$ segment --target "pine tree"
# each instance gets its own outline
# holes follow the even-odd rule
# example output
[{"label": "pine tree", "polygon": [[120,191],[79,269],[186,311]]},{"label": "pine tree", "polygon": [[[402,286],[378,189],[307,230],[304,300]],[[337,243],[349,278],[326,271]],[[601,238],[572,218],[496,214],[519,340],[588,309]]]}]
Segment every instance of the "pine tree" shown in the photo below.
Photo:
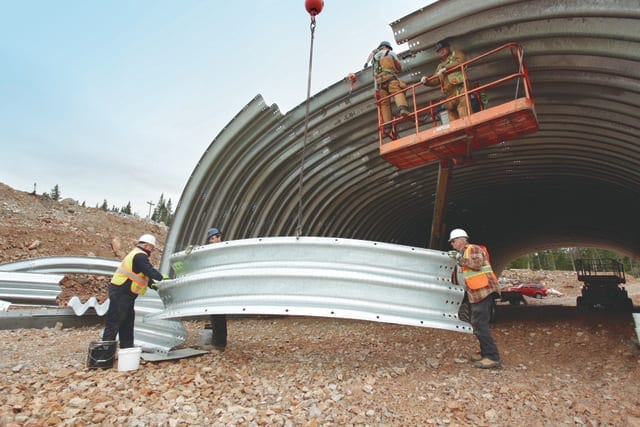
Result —
[{"label": "pine tree", "polygon": [[164,194],[161,194],[160,198],[152,215],[151,219],[156,222],[161,222],[169,226],[173,218],[171,199],[165,202]]},{"label": "pine tree", "polygon": [[51,199],[56,201],[60,200],[61,195],[58,184],[57,183],[51,191]]}]

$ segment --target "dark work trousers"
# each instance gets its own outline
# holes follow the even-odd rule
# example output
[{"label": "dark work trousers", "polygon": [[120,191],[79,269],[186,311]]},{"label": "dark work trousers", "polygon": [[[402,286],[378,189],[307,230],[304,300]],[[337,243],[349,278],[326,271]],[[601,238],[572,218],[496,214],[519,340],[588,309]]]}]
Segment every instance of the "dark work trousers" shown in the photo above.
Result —
[{"label": "dark work trousers", "polygon": [[135,313],[134,308],[137,295],[130,292],[130,284],[128,280],[125,284],[118,286],[109,283],[109,307],[105,317],[105,329],[103,335],[103,340],[107,341],[116,339],[116,335],[119,335],[119,344],[120,348],[129,348],[134,346],[134,331]]},{"label": "dark work trousers", "polygon": [[219,347],[226,347],[227,341],[227,322],[226,315],[210,315],[212,331],[212,345]]},{"label": "dark work trousers", "polygon": [[471,308],[471,325],[473,326],[474,334],[478,340],[480,345],[480,355],[495,361],[500,361],[500,357],[498,349],[492,336],[489,325],[491,312],[493,301],[493,297],[491,295],[478,302],[470,304]]}]

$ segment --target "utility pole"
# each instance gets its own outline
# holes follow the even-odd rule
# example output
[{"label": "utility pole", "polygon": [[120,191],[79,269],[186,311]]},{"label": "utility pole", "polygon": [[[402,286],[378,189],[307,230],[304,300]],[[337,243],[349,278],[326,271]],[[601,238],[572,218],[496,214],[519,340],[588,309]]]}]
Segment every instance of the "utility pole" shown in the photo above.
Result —
[{"label": "utility pole", "polygon": [[149,211],[148,218],[150,221],[151,217],[151,210],[152,208],[155,204],[153,202],[149,201],[145,202],[149,205]]}]

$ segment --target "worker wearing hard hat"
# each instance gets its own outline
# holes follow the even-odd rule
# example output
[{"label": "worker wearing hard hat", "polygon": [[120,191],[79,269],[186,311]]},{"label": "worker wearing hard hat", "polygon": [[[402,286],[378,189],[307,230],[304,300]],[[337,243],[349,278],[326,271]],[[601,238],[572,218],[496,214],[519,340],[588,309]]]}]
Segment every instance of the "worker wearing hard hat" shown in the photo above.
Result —
[{"label": "worker wearing hard hat", "polygon": [[118,335],[120,348],[129,348],[134,346],[134,328],[135,314],[134,305],[137,297],[146,293],[147,287],[157,290],[155,282],[163,280],[163,275],[150,264],[149,257],[156,246],[156,240],[154,236],[149,234],[144,234],[138,240],[137,244],[132,251],[127,254],[111,279],[109,286],[109,307],[105,317],[105,329],[103,333],[103,340],[108,341],[115,340]]},{"label": "worker wearing hard hat", "polygon": [[[227,319],[225,314],[216,314],[210,316],[210,323],[204,329],[212,329],[212,337],[211,346],[218,351],[224,351],[227,344]],[[223,233],[219,228],[213,227],[207,231],[206,240],[206,244],[213,244],[222,242]]]},{"label": "worker wearing hard hat", "polygon": [[[467,61],[466,56],[463,51],[457,49],[453,50],[447,40],[441,40],[435,45],[435,50],[441,61],[436,68],[435,74],[430,77],[425,76],[420,79],[422,83],[429,86],[439,86],[447,99],[454,96],[464,93],[464,77],[460,67],[455,71],[444,74],[445,72]],[[468,116],[468,109],[466,96],[462,96],[442,104],[448,112],[449,119],[452,120]]]},{"label": "worker wearing hard hat", "polygon": [[451,231],[449,241],[454,250],[448,254],[457,260],[457,266],[451,279],[457,284],[465,285],[471,308],[471,323],[474,333],[480,344],[480,353],[471,355],[471,359],[475,366],[481,368],[499,368],[501,364],[498,348],[492,336],[489,324],[495,295],[499,294],[499,286],[498,281],[492,269],[488,252],[484,246],[469,243],[469,237],[465,230],[458,228]]},{"label": "worker wearing hard hat", "polygon": [[[377,92],[377,99],[382,99],[380,106],[383,122],[387,123],[392,120],[392,115],[389,95],[393,95],[394,102],[401,116],[405,116],[409,114],[409,109],[405,93],[401,90],[407,87],[406,83],[398,78],[397,73],[402,72],[402,65],[397,56],[393,51],[391,44],[387,41],[382,41],[376,50],[372,51],[365,65],[365,69],[372,60]],[[392,128],[391,124],[386,124],[384,128],[386,133],[390,133]]]}]

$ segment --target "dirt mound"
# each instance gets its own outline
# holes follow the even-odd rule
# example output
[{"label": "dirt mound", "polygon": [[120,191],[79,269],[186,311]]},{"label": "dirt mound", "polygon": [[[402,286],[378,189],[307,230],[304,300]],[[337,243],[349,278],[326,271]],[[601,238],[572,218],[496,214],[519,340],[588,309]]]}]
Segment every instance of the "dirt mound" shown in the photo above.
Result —
[{"label": "dirt mound", "polygon": [[[88,207],[82,207],[77,201],[70,199],[55,201],[45,197],[15,190],[0,182],[0,263],[50,256],[91,256],[109,258],[120,260],[134,245],[140,235],[150,233],[156,236],[160,250],[154,251],[151,258],[154,265],[158,266],[167,231],[166,226],[148,221],[135,216],[127,216]],[[98,276],[76,275],[67,275],[61,284],[63,290],[58,299],[59,306],[65,306],[71,296],[78,295],[84,301],[94,295],[101,303],[106,297],[108,278]]]}]

